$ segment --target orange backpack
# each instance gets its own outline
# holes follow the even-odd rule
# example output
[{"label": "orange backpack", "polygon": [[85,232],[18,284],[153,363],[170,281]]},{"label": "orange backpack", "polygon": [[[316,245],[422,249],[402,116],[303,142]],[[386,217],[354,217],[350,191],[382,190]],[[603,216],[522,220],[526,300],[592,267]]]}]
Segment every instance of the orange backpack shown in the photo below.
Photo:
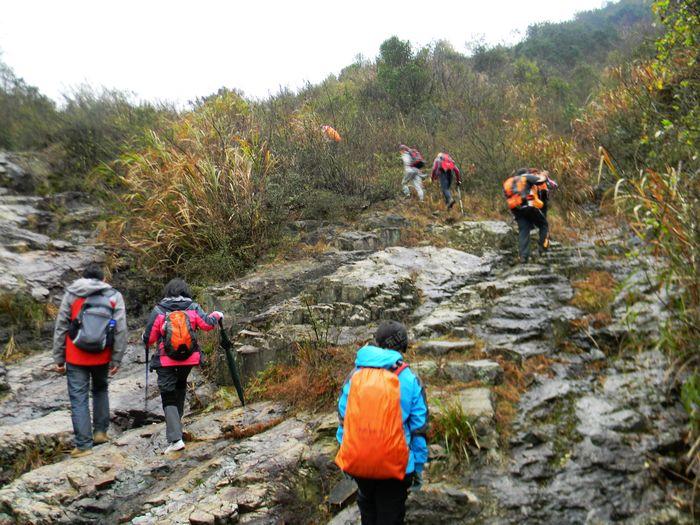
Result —
[{"label": "orange backpack", "polygon": [[176,311],[168,312],[165,316],[163,331],[163,347],[166,355],[172,359],[178,361],[182,361],[188,359],[197,348],[197,341],[189,317],[185,311],[180,310]]},{"label": "orange backpack", "polygon": [[517,175],[506,179],[503,184],[503,188],[507,201],[508,207],[512,210],[525,205],[529,205],[539,209],[543,208],[544,204],[539,198],[537,192],[537,186],[533,185],[529,193],[524,196],[527,186],[527,179],[525,175]]},{"label": "orange backpack", "polygon": [[356,477],[372,479],[404,479],[409,457],[409,451],[404,432],[401,405],[399,375],[408,365],[403,364],[394,371],[378,368],[361,368],[352,376],[343,426],[344,430],[342,443],[335,459],[336,464],[345,472]]},{"label": "orange backpack", "polygon": [[323,127],[322,125],[322,130],[326,136],[328,140],[335,142],[339,142],[342,140],[341,137],[337,131],[332,127],[328,125],[324,125]]}]

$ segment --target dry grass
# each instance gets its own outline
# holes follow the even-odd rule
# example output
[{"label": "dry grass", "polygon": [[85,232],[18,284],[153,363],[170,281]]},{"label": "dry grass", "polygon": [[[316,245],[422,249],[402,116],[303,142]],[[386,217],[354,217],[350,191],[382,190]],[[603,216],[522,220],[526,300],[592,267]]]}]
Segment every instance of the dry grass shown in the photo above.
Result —
[{"label": "dry grass", "polygon": [[274,364],[252,381],[248,388],[249,393],[253,398],[270,399],[287,403],[295,410],[331,408],[337,399],[344,381],[348,374],[353,368],[356,347],[317,347],[310,343],[298,344],[294,353],[295,359],[294,364]]},{"label": "dry grass", "polygon": [[608,311],[609,307],[615,296],[617,283],[613,277],[609,272],[601,271],[590,271],[584,279],[578,280],[572,283],[575,290],[575,294],[571,302],[573,306],[592,314],[604,313]]},{"label": "dry grass", "polygon": [[120,179],[125,191],[116,196],[121,205],[120,218],[110,221],[103,233],[107,241],[126,246],[140,255],[140,260],[146,268],[167,272],[177,266],[179,273],[202,276],[217,273],[223,277],[247,267],[268,249],[275,241],[281,210],[271,200],[269,185],[275,162],[266,145],[255,132],[250,122],[246,103],[233,94],[217,98],[181,118],[165,133],[150,132],[146,146],[140,151],[122,157],[116,167],[123,173]]},{"label": "dry grass", "polygon": [[496,426],[502,447],[506,447],[511,434],[512,421],[517,414],[517,407],[521,396],[527,389],[531,383],[534,375],[552,375],[551,369],[552,361],[544,356],[535,356],[524,361],[521,367],[516,364],[501,357],[496,358],[504,370],[504,382],[492,389],[496,396],[495,411]]},{"label": "dry grass", "polygon": [[232,440],[238,440],[250,437],[261,433],[283,422],[287,418],[283,417],[279,417],[268,421],[256,424],[239,427],[235,425],[224,433],[224,438]]},{"label": "dry grass", "polygon": [[0,478],[0,488],[4,483],[8,483],[25,473],[45,465],[55,463],[63,459],[63,455],[66,451],[67,445],[61,442],[53,442],[28,445],[16,456],[7,470],[7,478],[4,479]]}]

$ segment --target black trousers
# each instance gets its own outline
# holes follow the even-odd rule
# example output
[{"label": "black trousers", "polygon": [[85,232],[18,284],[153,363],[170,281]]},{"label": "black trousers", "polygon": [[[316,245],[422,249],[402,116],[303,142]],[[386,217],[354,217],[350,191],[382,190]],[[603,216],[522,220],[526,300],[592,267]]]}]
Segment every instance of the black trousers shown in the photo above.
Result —
[{"label": "black trousers", "polygon": [[540,248],[544,249],[544,245],[548,235],[548,222],[545,215],[540,209],[526,205],[525,207],[513,209],[513,213],[517,222],[519,230],[519,254],[522,262],[528,262],[530,254],[530,233],[533,228],[537,227],[539,231],[539,244]]},{"label": "black trousers", "polygon": [[187,388],[187,379],[193,367],[191,366],[179,366],[177,367],[161,367],[156,369],[158,377],[157,383],[160,391],[163,408],[170,405],[176,406],[181,418],[183,414]]},{"label": "black trousers", "polygon": [[357,501],[361,514],[361,525],[400,525],[404,523],[408,490],[413,480],[413,475],[409,473],[404,480],[390,479],[385,480],[354,478],[358,485],[358,496]]}]

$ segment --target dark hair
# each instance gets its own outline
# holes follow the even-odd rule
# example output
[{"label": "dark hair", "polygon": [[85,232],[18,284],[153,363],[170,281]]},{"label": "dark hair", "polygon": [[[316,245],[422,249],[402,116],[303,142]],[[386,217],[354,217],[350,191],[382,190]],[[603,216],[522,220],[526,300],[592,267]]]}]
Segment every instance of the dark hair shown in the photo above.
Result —
[{"label": "dark hair", "polygon": [[163,290],[163,297],[177,297],[181,296],[183,297],[192,298],[192,294],[191,290],[187,284],[183,279],[179,278],[173,278],[166,284]]},{"label": "dark hair", "polygon": [[516,175],[522,175],[530,173],[530,172],[529,168],[520,168],[516,171]]},{"label": "dark hair", "polygon": [[104,280],[104,272],[100,265],[96,263],[91,263],[83,270],[82,277],[84,278],[91,279]]},{"label": "dark hair", "polygon": [[391,320],[387,321],[383,321],[377,329],[375,336],[375,340],[378,346],[385,349],[396,350],[400,352],[405,352],[408,345],[408,335],[405,326],[399,322]]}]

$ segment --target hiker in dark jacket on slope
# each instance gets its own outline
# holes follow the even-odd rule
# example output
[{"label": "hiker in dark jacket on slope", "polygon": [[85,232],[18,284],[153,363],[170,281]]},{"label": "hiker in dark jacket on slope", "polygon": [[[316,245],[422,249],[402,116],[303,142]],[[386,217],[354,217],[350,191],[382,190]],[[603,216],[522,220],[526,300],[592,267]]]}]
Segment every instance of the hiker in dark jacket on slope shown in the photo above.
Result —
[{"label": "hiker in dark jacket on slope", "polygon": [[[127,327],[124,301],[121,294],[103,281],[105,275],[99,266],[92,264],[85,269],[82,277],[67,287],[56,318],[53,341],[53,358],[56,372],[67,375],[68,390],[71,406],[71,415],[75,438],[75,447],[71,452],[72,457],[80,457],[91,453],[92,446],[108,442],[107,432],[110,420],[108,390],[108,377],[117,373],[127,346]],[[93,417],[92,423],[89,408],[89,393],[92,381]]]},{"label": "hiker in dark jacket on slope", "polygon": [[199,330],[210,331],[224,318],[221,312],[215,311],[207,315],[198,303],[193,301],[189,287],[182,279],[176,278],[168,282],[164,289],[164,298],[153,308],[142,337],[146,347],[156,345],[156,351],[147,366],[156,371],[166,423],[166,435],[169,445],[163,453],[168,453],[184,449],[181,419],[183,415],[188,376],[193,367],[201,365],[201,355],[195,334]]},{"label": "hiker in dark jacket on slope", "polygon": [[530,232],[536,227],[539,231],[539,250],[544,253],[549,247],[549,226],[546,215],[549,196],[549,191],[555,189],[559,186],[549,177],[546,171],[541,172],[535,169],[521,168],[511,177],[506,180],[503,184],[504,193],[509,207],[518,225],[519,231],[519,252],[520,262],[524,264],[528,263],[530,255]]}]

